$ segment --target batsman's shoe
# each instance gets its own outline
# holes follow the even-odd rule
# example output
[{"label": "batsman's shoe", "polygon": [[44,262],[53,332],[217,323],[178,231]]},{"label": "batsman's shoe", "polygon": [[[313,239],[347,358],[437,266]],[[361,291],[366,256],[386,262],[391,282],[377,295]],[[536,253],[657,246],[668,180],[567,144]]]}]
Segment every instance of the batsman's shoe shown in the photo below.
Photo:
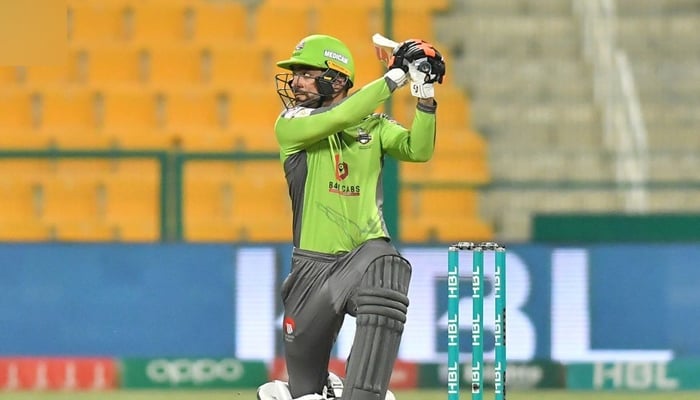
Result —
[{"label": "batsman's shoe", "polygon": [[[329,371],[328,381],[326,386],[324,389],[324,398],[328,400],[340,399],[342,395],[344,384],[342,379],[335,374]],[[396,400],[394,394],[388,389],[384,400]]]}]

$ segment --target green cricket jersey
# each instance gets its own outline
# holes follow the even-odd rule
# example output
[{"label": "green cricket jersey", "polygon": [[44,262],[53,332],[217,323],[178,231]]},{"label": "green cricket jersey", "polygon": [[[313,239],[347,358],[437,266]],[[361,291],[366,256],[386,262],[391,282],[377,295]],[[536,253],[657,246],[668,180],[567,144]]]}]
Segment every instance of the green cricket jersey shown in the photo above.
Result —
[{"label": "green cricket jersey", "polygon": [[279,145],[293,210],[293,244],[297,248],[330,254],[349,251],[370,239],[389,236],[382,214],[382,167],[385,154],[402,161],[427,162],[433,154],[436,128],[435,107],[418,105],[410,131],[386,116],[374,112],[391,94],[392,85],[383,77],[370,83],[341,102],[330,107],[312,108],[296,107],[283,112],[275,123],[275,132]]}]

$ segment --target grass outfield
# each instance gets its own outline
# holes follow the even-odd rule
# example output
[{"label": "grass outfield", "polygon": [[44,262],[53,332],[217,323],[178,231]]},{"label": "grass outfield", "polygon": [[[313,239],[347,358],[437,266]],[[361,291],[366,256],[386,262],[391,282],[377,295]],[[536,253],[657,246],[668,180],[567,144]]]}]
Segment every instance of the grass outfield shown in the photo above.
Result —
[{"label": "grass outfield", "polygon": [[[6,392],[1,395],[2,400],[40,400],[44,399],[107,400],[187,400],[193,399],[202,400],[224,400],[255,399],[255,391],[251,390],[239,391],[215,391],[211,390],[199,391],[161,391],[140,390],[136,391],[90,392],[79,393],[73,392],[29,392],[19,393]],[[669,399],[678,400],[695,400],[700,399],[700,392],[647,393],[639,392],[623,392],[619,393],[607,392],[570,392],[558,390],[541,390],[537,391],[510,391],[507,399],[514,400],[581,400],[595,398],[595,400],[665,400]],[[398,400],[446,400],[446,391],[436,390],[416,390],[414,391],[399,391],[395,393]],[[483,399],[488,400],[493,399],[493,394],[486,394]],[[461,398],[466,400],[471,398],[465,391]]]}]

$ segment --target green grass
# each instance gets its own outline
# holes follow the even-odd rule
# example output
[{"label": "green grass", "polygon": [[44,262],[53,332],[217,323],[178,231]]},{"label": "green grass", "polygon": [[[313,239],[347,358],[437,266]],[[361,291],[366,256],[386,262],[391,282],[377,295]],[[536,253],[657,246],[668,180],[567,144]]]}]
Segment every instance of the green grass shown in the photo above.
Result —
[{"label": "green grass", "polygon": [[[42,400],[46,399],[67,400],[185,400],[193,399],[202,400],[237,400],[242,399],[255,400],[255,390],[205,391],[187,391],[183,390],[175,391],[159,391],[143,390],[133,391],[119,390],[121,391],[101,392],[6,392],[1,395],[2,400]],[[665,400],[669,399],[678,400],[696,400],[700,398],[700,392],[675,392],[671,394],[667,392],[648,393],[642,392],[571,392],[558,390],[519,391],[511,390],[508,394],[508,399],[513,400],[585,400],[591,399],[600,400]],[[422,390],[420,391],[399,391],[395,392],[397,400],[445,400],[447,396],[445,390]],[[470,400],[469,393],[465,392],[460,399]],[[493,394],[486,394],[483,399],[488,400],[493,399]]]}]

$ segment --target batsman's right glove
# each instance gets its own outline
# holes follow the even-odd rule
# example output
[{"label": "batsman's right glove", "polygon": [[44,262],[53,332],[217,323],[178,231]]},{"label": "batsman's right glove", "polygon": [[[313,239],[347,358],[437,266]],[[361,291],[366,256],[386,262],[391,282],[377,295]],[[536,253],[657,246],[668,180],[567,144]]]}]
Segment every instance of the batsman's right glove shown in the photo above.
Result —
[{"label": "batsman's right glove", "polygon": [[422,40],[414,39],[410,39],[403,42],[393,50],[392,57],[389,62],[389,69],[396,68],[400,68],[409,73],[411,72],[409,66],[413,65],[420,72],[425,75],[417,76],[415,78],[422,78],[420,82],[414,83],[441,83],[446,71],[444,59],[439,51],[431,44]]}]

